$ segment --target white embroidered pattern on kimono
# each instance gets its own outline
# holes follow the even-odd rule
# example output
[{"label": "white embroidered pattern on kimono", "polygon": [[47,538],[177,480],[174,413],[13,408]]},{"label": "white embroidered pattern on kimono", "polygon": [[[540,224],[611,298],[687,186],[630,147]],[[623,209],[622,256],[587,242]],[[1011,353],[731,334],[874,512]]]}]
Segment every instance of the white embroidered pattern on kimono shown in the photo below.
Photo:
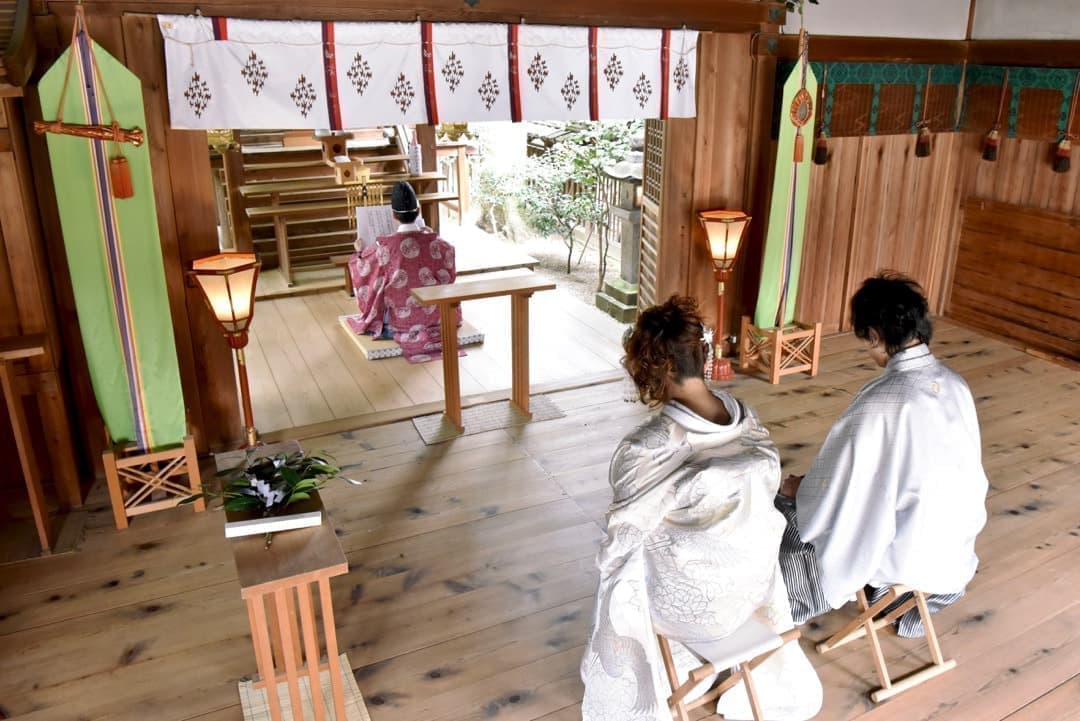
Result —
[{"label": "white embroidered pattern on kimono", "polygon": [[[719,393],[734,421],[726,427],[710,423],[674,402],[628,435],[617,448],[609,470],[614,497],[608,516],[608,535],[597,557],[600,576],[596,611],[581,669],[585,690],[582,708],[583,721],[670,721],[666,700],[670,691],[653,628],[668,636],[682,674],[701,663],[678,641],[704,641],[728,636],[754,615],[780,633],[792,627],[789,606],[777,559],[784,519],[772,504],[780,479],[778,453],[755,415],[729,395]],[[770,720],[793,721],[813,717],[821,705],[821,684],[798,644],[788,644],[753,672],[758,694]],[[751,718],[748,700],[740,683],[721,698],[717,710],[730,719]]]}]

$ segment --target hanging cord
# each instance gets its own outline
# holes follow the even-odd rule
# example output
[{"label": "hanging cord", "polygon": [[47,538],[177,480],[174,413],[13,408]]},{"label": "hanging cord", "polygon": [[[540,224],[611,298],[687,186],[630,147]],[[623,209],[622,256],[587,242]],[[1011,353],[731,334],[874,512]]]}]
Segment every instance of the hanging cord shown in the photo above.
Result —
[{"label": "hanging cord", "polygon": [[92,48],[90,54],[90,62],[96,83],[104,100],[109,117],[107,123],[95,125],[85,124],[68,124],[63,122],[65,105],[69,87],[75,55],[79,51],[77,42],[79,31],[85,34],[88,43],[93,41],[90,36],[83,6],[79,3],[76,7],[75,19],[69,47],[69,54],[55,118],[51,121],[34,121],[34,131],[39,134],[50,132],[102,140],[114,143],[119,157],[124,157],[119,144],[129,142],[138,147],[143,141],[144,135],[141,129],[136,128],[127,130],[120,127],[104,84]]}]

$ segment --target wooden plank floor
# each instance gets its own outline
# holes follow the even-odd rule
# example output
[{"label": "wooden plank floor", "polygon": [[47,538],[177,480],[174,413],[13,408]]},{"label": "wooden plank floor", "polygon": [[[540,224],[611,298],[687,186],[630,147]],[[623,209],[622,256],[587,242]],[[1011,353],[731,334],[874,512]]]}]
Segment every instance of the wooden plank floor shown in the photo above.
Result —
[{"label": "wooden plank floor", "polygon": [[[264,433],[443,400],[441,362],[410,364],[403,357],[368,361],[338,324],[338,316],[356,312],[355,302],[340,291],[258,301],[246,352],[256,426]],[[530,304],[531,383],[535,385],[568,381],[606,371],[616,372],[621,354],[621,325],[595,308],[589,307],[558,290],[534,295]],[[491,298],[463,304],[465,317],[486,335],[483,345],[468,347],[460,363],[461,392],[465,396],[510,388],[510,304],[508,298]]]},{"label": "wooden plank floor", "polygon": [[[622,401],[622,383],[610,383],[553,394],[567,417],[507,431],[501,429],[426,448],[407,421],[309,440],[306,445],[335,453],[349,475],[369,480],[365,486],[331,485],[325,496],[352,570],[333,582],[338,635],[375,721],[578,720],[581,691],[578,668],[597,584],[593,564],[607,498],[606,468],[614,443],[647,414],[643,406]],[[873,709],[865,698],[874,676],[866,649],[857,643],[822,658],[811,652],[826,689],[821,721],[955,720],[1064,721],[1080,719],[1080,576],[1076,561],[1080,538],[1080,384],[1078,374],[942,322],[934,348],[968,380],[977,399],[990,487],[988,524],[977,543],[982,564],[966,598],[936,617],[945,652],[960,663],[955,671]],[[100,487],[90,505],[87,535],[79,553],[0,568],[0,717],[29,720],[236,721],[240,718],[236,682],[255,669],[245,613],[219,513],[194,514],[186,508],[137,518],[127,532],[115,532]],[[731,383],[735,392],[757,408],[781,449],[786,472],[804,471],[827,429],[860,386],[877,373],[853,337],[827,338],[819,378],[788,377],[778,387],[745,377]],[[897,673],[914,666],[925,646],[885,636],[884,648]],[[842,610],[804,629],[807,650],[847,618]]]}]

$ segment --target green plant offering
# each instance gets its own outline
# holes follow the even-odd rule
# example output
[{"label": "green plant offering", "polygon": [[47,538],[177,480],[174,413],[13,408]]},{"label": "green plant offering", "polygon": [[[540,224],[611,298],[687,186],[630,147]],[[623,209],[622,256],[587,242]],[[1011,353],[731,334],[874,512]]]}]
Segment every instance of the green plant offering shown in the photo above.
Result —
[{"label": "green plant offering", "polygon": [[203,492],[185,498],[181,503],[190,503],[202,497],[210,501],[220,498],[225,511],[262,512],[263,517],[282,514],[291,504],[308,499],[330,479],[340,477],[340,470],[328,455],[309,455],[302,450],[251,459],[249,455],[241,465],[221,471],[215,475],[222,479],[221,490],[217,491],[203,486]]}]

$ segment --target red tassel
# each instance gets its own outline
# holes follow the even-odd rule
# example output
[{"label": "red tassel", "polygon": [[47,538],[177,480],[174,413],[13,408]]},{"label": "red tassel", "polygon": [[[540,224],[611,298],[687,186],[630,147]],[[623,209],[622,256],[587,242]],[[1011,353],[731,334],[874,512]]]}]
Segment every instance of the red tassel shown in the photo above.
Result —
[{"label": "red tassel", "polygon": [[795,137],[794,144],[794,155],[793,160],[795,163],[799,163],[803,162],[804,156],[804,140],[802,134],[798,133]]},{"label": "red tassel", "polygon": [[133,197],[134,193],[131,171],[127,158],[123,156],[117,156],[110,159],[110,170],[111,186],[114,197],[120,199],[125,199]]},{"label": "red tassel", "polygon": [[1067,138],[1063,138],[1055,148],[1052,167],[1054,172],[1061,173],[1069,172],[1071,165],[1071,141]]},{"label": "red tassel", "polygon": [[916,157],[926,157],[930,156],[932,149],[932,137],[928,127],[922,126],[918,132],[915,150]]},{"label": "red tassel", "polygon": [[992,162],[996,161],[998,156],[998,150],[1000,143],[1000,132],[996,129],[991,129],[984,138],[984,143],[982,157],[984,160]]},{"label": "red tassel", "polygon": [[820,135],[816,140],[813,155],[812,157],[814,164],[823,165],[827,163],[828,157],[828,150],[827,141],[824,135]]}]

